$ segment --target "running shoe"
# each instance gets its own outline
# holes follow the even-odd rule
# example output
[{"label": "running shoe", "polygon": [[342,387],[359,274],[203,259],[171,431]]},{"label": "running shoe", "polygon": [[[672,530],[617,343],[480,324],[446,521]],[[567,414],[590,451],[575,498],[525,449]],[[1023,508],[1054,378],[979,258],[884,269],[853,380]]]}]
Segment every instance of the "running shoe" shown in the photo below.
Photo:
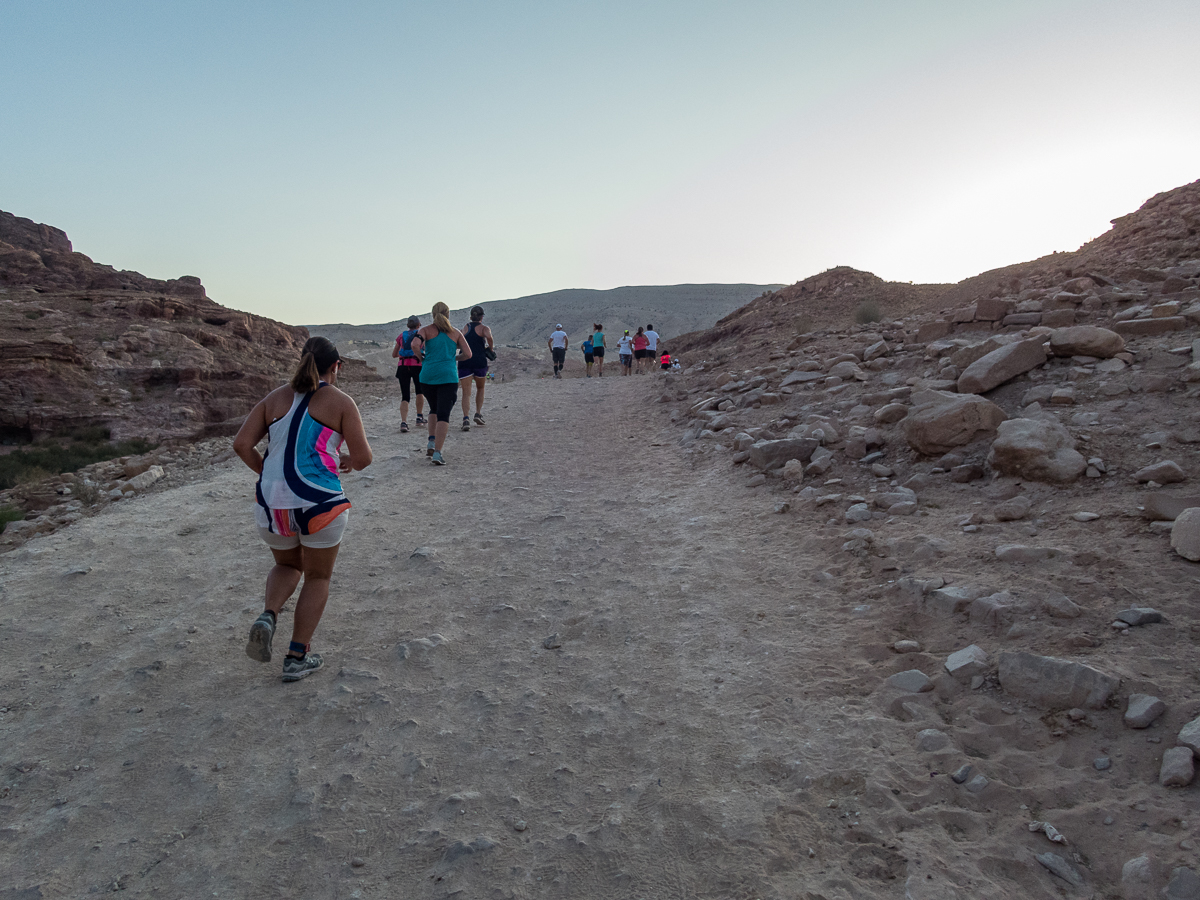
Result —
[{"label": "running shoe", "polygon": [[409,427],[406,422],[402,422],[400,428],[401,433],[406,433],[409,431]]},{"label": "running shoe", "polygon": [[435,452],[436,444],[435,437],[431,436],[428,438],[427,449],[427,456],[432,456]]},{"label": "running shoe", "polygon": [[440,466],[445,465],[445,462],[441,452],[435,450],[432,454],[431,462],[434,465]]},{"label": "running shoe", "polygon": [[417,426],[426,424],[426,418],[421,414],[416,415],[415,423]]},{"label": "running shoe", "polygon": [[303,659],[291,656],[285,657],[282,678],[283,682],[294,682],[302,679],[323,666],[323,659],[318,653],[308,653]]},{"label": "running shoe", "polygon": [[246,655],[254,660],[261,662],[270,662],[272,658],[271,645],[276,626],[275,620],[268,612],[263,612],[255,621],[251,627],[246,647]]},{"label": "running shoe", "polygon": [[466,416],[464,416],[462,422],[461,430],[467,433],[470,429],[470,419]]},{"label": "running shoe", "polygon": [[483,426],[487,424],[481,414],[477,412],[474,416],[473,419],[474,424],[478,426]]}]

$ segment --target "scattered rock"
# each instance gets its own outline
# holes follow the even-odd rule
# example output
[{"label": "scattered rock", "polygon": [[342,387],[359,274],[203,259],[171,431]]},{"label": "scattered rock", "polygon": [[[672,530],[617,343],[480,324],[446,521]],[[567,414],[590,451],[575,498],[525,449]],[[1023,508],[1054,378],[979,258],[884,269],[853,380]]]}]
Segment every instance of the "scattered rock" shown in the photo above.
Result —
[{"label": "scattered rock", "polygon": [[1200,561],[1200,508],[1189,508],[1182,511],[1175,519],[1171,529],[1171,546],[1179,556],[1192,561]]},{"label": "scattered rock", "polygon": [[972,677],[986,673],[989,667],[987,653],[976,645],[973,644],[949,655],[944,665],[947,672],[956,680],[962,682],[969,682]]},{"label": "scattered rock", "polygon": [[1160,485],[1185,481],[1187,477],[1181,467],[1173,461],[1167,460],[1146,466],[1134,473],[1134,479],[1140,483],[1153,481]]},{"label": "scattered rock", "polygon": [[1195,755],[1200,756],[1200,716],[1185,725],[1180,731],[1177,737],[1177,745],[1189,748]]},{"label": "scattered rock", "polygon": [[933,689],[933,683],[924,673],[917,669],[913,669],[894,674],[886,679],[887,684],[901,690],[913,693],[927,692]]},{"label": "scattered rock", "polygon": [[1136,729],[1143,729],[1148,727],[1166,712],[1166,705],[1163,701],[1156,697],[1144,694],[1131,694],[1128,700],[1127,707],[1124,717],[1124,723],[1128,727]]},{"label": "scattered rock", "polygon": [[998,561],[1015,564],[1024,564],[1044,562],[1062,555],[1064,551],[1056,548],[1042,547],[1034,547],[1016,544],[998,546],[995,551],[995,555]]},{"label": "scattered rock", "polygon": [[909,407],[901,403],[892,403],[886,405],[875,412],[873,418],[877,424],[886,425],[893,424],[902,420],[908,415]]},{"label": "scattered rock", "polygon": [[1075,521],[1085,523],[1095,521],[1101,518],[1099,514],[1092,512],[1081,511],[1072,514],[1071,518]]},{"label": "scattered rock", "polygon": [[990,782],[984,775],[979,774],[974,776],[971,780],[966,783],[966,788],[969,792],[977,794],[987,788]]},{"label": "scattered rock", "polygon": [[870,508],[867,503],[858,503],[849,507],[844,514],[845,521],[850,524],[855,524],[870,520],[872,516]]},{"label": "scattered rock", "polygon": [[1142,517],[1152,521],[1173,521],[1185,510],[1191,508],[1200,508],[1200,496],[1179,496],[1156,491],[1142,495]]},{"label": "scattered rock", "polygon": [[1079,617],[1083,611],[1081,607],[1063,594],[1050,590],[1042,599],[1042,609],[1049,615],[1054,618],[1070,619]]},{"label": "scattered rock", "polygon": [[562,648],[562,642],[558,632],[555,632],[543,639],[542,644],[543,648],[549,650]]},{"label": "scattered rock", "polygon": [[1101,709],[1120,685],[1119,679],[1081,663],[1024,652],[1002,652],[999,663],[999,678],[1002,689],[1007,693],[1040,705],[1055,708],[1083,707],[1093,709]]},{"label": "scattered rock", "polygon": [[990,594],[991,590],[987,588],[967,585],[950,585],[932,590],[921,599],[920,604],[924,611],[934,615],[949,616],[966,611],[972,602],[978,598]]},{"label": "scattered rock", "polygon": [[1163,897],[1167,900],[1200,900],[1200,877],[1192,868],[1180,866],[1172,870],[1167,886],[1163,892]]},{"label": "scattered rock", "polygon": [[959,394],[978,394],[986,392],[1024,373],[1045,364],[1047,357],[1042,338],[1011,343],[992,351],[969,365],[957,381]]},{"label": "scattered rock", "polygon": [[992,467],[1003,474],[1052,483],[1069,483],[1079,477],[1087,467],[1086,459],[1075,448],[1075,441],[1065,427],[1055,421],[1023,418],[1001,422],[998,427],[998,435],[991,448],[988,461]]},{"label": "scattered rock", "polygon": [[917,740],[918,748],[925,752],[935,752],[943,749],[950,744],[950,738],[943,732],[933,728],[923,730],[917,734]]},{"label": "scattered rock", "polygon": [[909,445],[919,452],[929,455],[940,454],[990,435],[1007,417],[1000,408],[984,398],[971,394],[965,395],[939,391],[921,391],[912,396],[914,406],[901,424]]},{"label": "scattered rock", "polygon": [[1195,776],[1194,754],[1190,748],[1178,746],[1169,749],[1164,752],[1159,777],[1160,784],[1165,787],[1185,787],[1190,785]]},{"label": "scattered rock", "polygon": [[1108,770],[1111,766],[1111,759],[1105,756],[1103,757],[1098,757],[1093,760],[1093,767],[1098,771],[1103,771]]},{"label": "scattered rock", "polygon": [[964,764],[951,775],[951,779],[957,784],[964,784],[970,776],[973,770],[973,766],[969,764]]},{"label": "scattered rock", "polygon": [[1125,349],[1124,339],[1114,331],[1094,326],[1082,325],[1055,329],[1050,336],[1050,350],[1053,355],[1061,357],[1086,356],[1107,359],[1114,357]]},{"label": "scattered rock", "polygon": [[997,521],[1001,522],[1022,520],[1029,515],[1032,505],[1028,497],[1018,496],[997,505],[994,511],[994,515]]},{"label": "scattered rock", "polygon": [[1162,622],[1163,618],[1161,613],[1152,608],[1144,607],[1135,607],[1117,612],[1116,619],[1132,627]]},{"label": "scattered rock", "polygon": [[1059,855],[1048,852],[1036,855],[1036,860],[1054,875],[1077,887],[1083,885],[1083,878],[1074,867]]},{"label": "scattered rock", "polygon": [[749,463],[759,469],[768,470],[782,467],[790,460],[799,460],[806,464],[811,458],[818,445],[816,440],[808,438],[786,438],[775,440],[761,440],[751,446]]},{"label": "scattered rock", "polygon": [[902,654],[920,652],[922,648],[920,643],[914,640],[902,640],[894,642],[891,646],[895,653]]}]

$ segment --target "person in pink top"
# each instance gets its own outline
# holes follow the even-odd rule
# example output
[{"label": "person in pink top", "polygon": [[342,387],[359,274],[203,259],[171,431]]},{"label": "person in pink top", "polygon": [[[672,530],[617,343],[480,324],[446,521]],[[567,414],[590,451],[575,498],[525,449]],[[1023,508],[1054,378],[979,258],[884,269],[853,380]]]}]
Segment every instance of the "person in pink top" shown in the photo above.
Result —
[{"label": "person in pink top", "polygon": [[635,364],[635,371],[640,374],[643,373],[647,364],[646,361],[649,356],[648,346],[650,342],[644,333],[644,329],[639,327],[636,334],[633,339],[633,353]]}]

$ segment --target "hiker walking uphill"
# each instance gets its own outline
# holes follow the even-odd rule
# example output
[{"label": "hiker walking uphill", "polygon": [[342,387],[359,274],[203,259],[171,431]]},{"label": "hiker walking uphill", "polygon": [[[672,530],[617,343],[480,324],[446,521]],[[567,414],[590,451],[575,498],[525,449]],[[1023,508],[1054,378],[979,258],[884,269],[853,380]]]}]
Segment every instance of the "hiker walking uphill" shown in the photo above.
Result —
[{"label": "hiker walking uphill", "polygon": [[605,335],[603,331],[603,326],[601,323],[593,324],[593,334],[591,335],[592,353],[597,369],[597,373],[598,377],[602,377],[605,352]]},{"label": "hiker walking uphill", "polygon": [[448,430],[448,423],[456,404],[459,385],[458,364],[472,359],[472,352],[465,336],[451,325],[448,318],[449,308],[444,302],[438,302],[432,308],[433,324],[423,327],[418,333],[423,342],[419,353],[422,359],[421,380],[429,406],[427,455],[431,458],[432,464],[440,466],[445,464],[442,451]]},{"label": "hiker walking uphill", "polygon": [[482,412],[489,360],[495,358],[493,336],[489,327],[482,324],[484,309],[476,305],[470,312],[471,320],[468,324],[464,333],[471,351],[470,359],[458,363],[458,371],[462,393],[462,431],[469,431],[471,422],[469,416],[472,381],[475,387],[475,403],[474,424],[481,426],[486,425]]},{"label": "hiker walking uphill", "polygon": [[632,347],[633,341],[628,330],[625,330],[618,343],[619,358],[621,363],[623,376],[630,375],[633,359],[633,351]]},{"label": "hiker walking uphill", "polygon": [[554,378],[561,378],[561,371],[565,364],[566,352],[569,345],[569,339],[561,324],[557,324],[548,341],[548,345],[551,349],[554,367]]},{"label": "hiker walking uphill", "polygon": [[[266,581],[265,609],[251,627],[245,653],[259,662],[270,662],[278,615],[303,578],[303,586],[296,604],[290,647],[283,663],[283,682],[296,682],[324,665],[321,655],[309,652],[310,642],[328,601],[331,575],[351,508],[338,474],[362,470],[373,462],[359,410],[351,398],[333,386],[342,363],[336,347],[324,337],[312,337],[306,342],[300,364],[290,383],[271,392],[248,414],[233,443],[234,452],[259,476],[256,488],[256,524],[275,561]],[[255,447],[266,436],[269,452],[262,456]]]},{"label": "hiker walking uphill", "polygon": [[415,421],[417,425],[424,424],[423,410],[424,398],[419,376],[421,363],[413,346],[414,339],[417,343],[417,349],[423,343],[419,337],[420,321],[417,316],[410,316],[407,321],[407,330],[397,337],[391,356],[397,359],[397,369],[396,376],[400,384],[402,393],[401,410],[401,433],[409,432],[407,418],[410,400],[410,383],[415,390],[417,415]]}]

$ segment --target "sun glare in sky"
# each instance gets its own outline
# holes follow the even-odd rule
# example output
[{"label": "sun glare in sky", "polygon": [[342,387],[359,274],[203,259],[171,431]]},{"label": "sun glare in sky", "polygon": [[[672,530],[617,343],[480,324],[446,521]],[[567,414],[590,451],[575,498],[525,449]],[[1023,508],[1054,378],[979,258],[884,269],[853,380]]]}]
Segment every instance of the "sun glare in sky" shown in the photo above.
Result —
[{"label": "sun glare in sky", "polygon": [[78,249],[99,261],[162,278],[195,273],[223,304],[296,323],[389,321],[443,299],[453,307],[562,288],[698,282],[788,283],[836,265],[851,265],[893,280],[944,282],[1082,244],[1156,193],[1200,178],[1200,81],[1193,72],[1200,5],[1192,2],[805,3],[801,2],[475,3],[21,3],[0,1],[3,139],[0,143],[0,209],[64,228]]}]

